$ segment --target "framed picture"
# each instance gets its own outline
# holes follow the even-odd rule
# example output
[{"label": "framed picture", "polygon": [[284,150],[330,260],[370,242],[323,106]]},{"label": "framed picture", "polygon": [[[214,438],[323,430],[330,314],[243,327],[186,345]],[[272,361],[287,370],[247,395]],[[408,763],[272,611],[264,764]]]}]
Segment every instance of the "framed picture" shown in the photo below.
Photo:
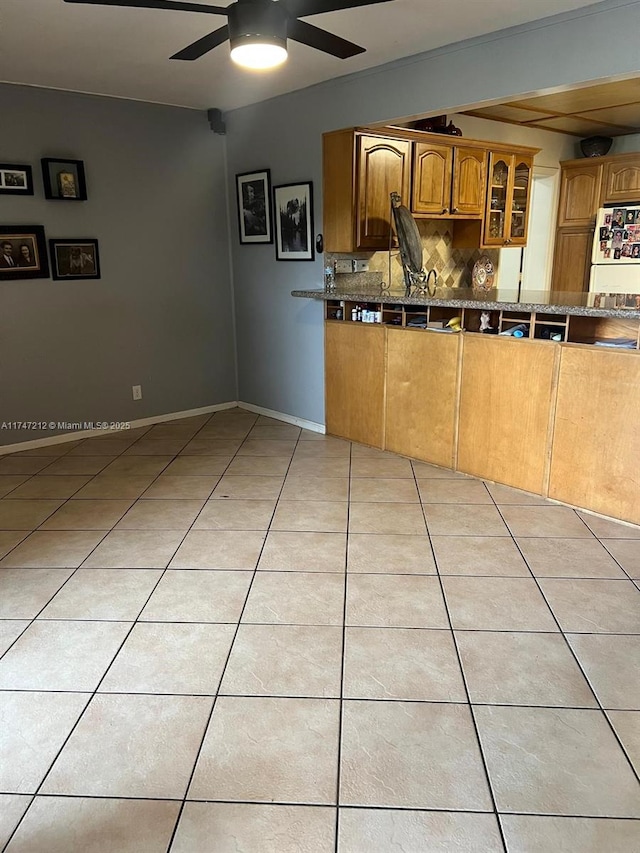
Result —
[{"label": "framed picture", "polygon": [[100,272],[98,246],[98,241],[92,238],[86,239],[49,239],[49,245],[51,258],[52,276],[53,280],[100,279]]},{"label": "framed picture", "polygon": [[0,194],[25,195],[34,195],[32,171],[31,166],[25,165],[0,164]]},{"label": "framed picture", "polygon": [[276,248],[276,257],[277,261],[301,260],[314,261],[313,206],[312,182],[281,185],[274,188],[274,204]]},{"label": "framed picture", "polygon": [[260,171],[236,175],[240,244],[273,243],[271,200],[271,193],[270,170],[266,169]]},{"label": "framed picture", "polygon": [[14,226],[0,225],[0,281],[39,278],[49,278],[49,269],[46,248],[44,226]]},{"label": "framed picture", "polygon": [[45,197],[49,199],[72,201],[82,201],[87,199],[87,194],[84,165],[82,160],[61,160],[50,158],[43,158],[41,162],[42,166]]}]

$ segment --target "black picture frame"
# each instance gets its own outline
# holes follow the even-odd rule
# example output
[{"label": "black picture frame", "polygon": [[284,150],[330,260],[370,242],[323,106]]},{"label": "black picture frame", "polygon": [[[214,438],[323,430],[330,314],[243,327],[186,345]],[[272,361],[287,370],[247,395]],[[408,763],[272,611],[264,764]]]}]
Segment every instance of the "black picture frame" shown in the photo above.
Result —
[{"label": "black picture frame", "polygon": [[30,165],[0,163],[0,194],[33,196],[34,192],[32,168]]},{"label": "black picture frame", "polygon": [[315,260],[313,202],[313,182],[298,182],[274,187],[274,213],[276,256],[276,261],[311,261]]},{"label": "black picture frame", "polygon": [[82,201],[87,200],[87,191],[84,164],[82,160],[47,158],[41,158],[45,198],[52,200],[69,201]]},{"label": "black picture frame", "polygon": [[[6,281],[41,278],[49,278],[49,268],[44,227],[40,225],[0,225],[0,281]],[[5,250],[6,245],[10,246],[10,251]]]},{"label": "black picture frame", "polygon": [[273,243],[273,222],[271,196],[271,181],[269,168],[256,171],[236,174],[236,189],[240,244],[245,245]]},{"label": "black picture frame", "polygon": [[73,239],[49,239],[49,247],[51,262],[51,273],[54,281],[66,281],[101,278],[99,256],[98,240],[93,238],[77,238]]}]

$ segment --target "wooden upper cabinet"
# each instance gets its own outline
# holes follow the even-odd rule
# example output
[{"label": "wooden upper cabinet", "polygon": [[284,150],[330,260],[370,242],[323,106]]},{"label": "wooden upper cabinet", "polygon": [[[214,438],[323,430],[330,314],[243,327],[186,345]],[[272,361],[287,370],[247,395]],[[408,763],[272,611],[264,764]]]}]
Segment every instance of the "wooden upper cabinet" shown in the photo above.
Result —
[{"label": "wooden upper cabinet", "polygon": [[531,156],[518,153],[507,153],[503,151],[491,151],[489,157],[489,173],[484,226],[483,245],[496,247],[526,246],[532,183],[533,160]]},{"label": "wooden upper cabinet", "polygon": [[486,166],[487,156],[486,151],[476,148],[468,148],[456,146],[454,150],[454,158],[451,213],[469,216],[482,216],[484,209],[486,181]]},{"label": "wooden upper cabinet", "polygon": [[414,160],[413,190],[411,208],[414,213],[429,214],[435,217],[448,215],[450,211],[452,182],[453,160],[453,148],[449,145],[441,145],[433,143],[415,143]]},{"label": "wooden upper cabinet", "polygon": [[594,226],[595,216],[599,205],[603,168],[601,163],[587,161],[583,164],[563,168],[557,226],[564,227]]},{"label": "wooden upper cabinet", "polygon": [[481,217],[483,213],[486,177],[486,151],[480,148],[453,146],[449,144],[427,143],[417,142],[414,147],[412,212],[433,218],[458,216],[473,217]]},{"label": "wooden upper cabinet", "polygon": [[[323,134],[323,227],[325,251],[350,253],[356,251],[388,250],[391,231],[390,194],[397,191],[406,206],[418,217],[455,219],[454,246],[482,247],[487,189],[487,151],[502,151],[502,145],[389,127],[389,135],[366,128],[353,128]],[[529,179],[533,157],[538,149],[513,147],[499,155],[509,163],[508,183],[505,187],[504,216],[508,232],[497,241],[491,241],[486,245],[525,245],[531,183]],[[523,173],[523,180],[516,180]]]},{"label": "wooden upper cabinet", "polygon": [[356,233],[356,249],[389,249],[391,221],[390,193],[394,192],[399,193],[404,204],[408,204],[409,200],[411,173],[411,144],[410,140],[392,139],[363,135],[358,137],[357,180],[356,200],[357,204]]},{"label": "wooden upper cabinet", "polygon": [[640,154],[635,156],[635,161],[610,162],[605,165],[603,187],[603,204],[640,202]]}]

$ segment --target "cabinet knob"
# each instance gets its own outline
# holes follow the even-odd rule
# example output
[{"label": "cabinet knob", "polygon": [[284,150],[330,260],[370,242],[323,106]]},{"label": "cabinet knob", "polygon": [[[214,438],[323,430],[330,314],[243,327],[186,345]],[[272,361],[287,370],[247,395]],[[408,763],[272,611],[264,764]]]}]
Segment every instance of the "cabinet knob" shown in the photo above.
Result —
[{"label": "cabinet knob", "polygon": [[505,244],[509,244],[513,241],[510,239],[506,239],[505,242]]},{"label": "cabinet knob", "polygon": [[456,214],[458,212],[458,208],[457,207],[453,207],[451,211],[452,214]]},{"label": "cabinet knob", "polygon": [[442,214],[447,214],[449,211],[450,210],[446,207],[444,207],[442,211]]}]

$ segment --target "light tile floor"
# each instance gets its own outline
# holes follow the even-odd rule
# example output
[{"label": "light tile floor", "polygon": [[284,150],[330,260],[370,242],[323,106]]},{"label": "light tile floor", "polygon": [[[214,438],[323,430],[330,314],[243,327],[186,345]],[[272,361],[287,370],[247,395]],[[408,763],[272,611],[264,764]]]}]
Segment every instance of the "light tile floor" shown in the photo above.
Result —
[{"label": "light tile floor", "polygon": [[0,845],[12,853],[362,853],[556,853],[638,853],[640,837],[640,529],[599,519],[524,493],[318,434],[237,409],[0,458]]}]

